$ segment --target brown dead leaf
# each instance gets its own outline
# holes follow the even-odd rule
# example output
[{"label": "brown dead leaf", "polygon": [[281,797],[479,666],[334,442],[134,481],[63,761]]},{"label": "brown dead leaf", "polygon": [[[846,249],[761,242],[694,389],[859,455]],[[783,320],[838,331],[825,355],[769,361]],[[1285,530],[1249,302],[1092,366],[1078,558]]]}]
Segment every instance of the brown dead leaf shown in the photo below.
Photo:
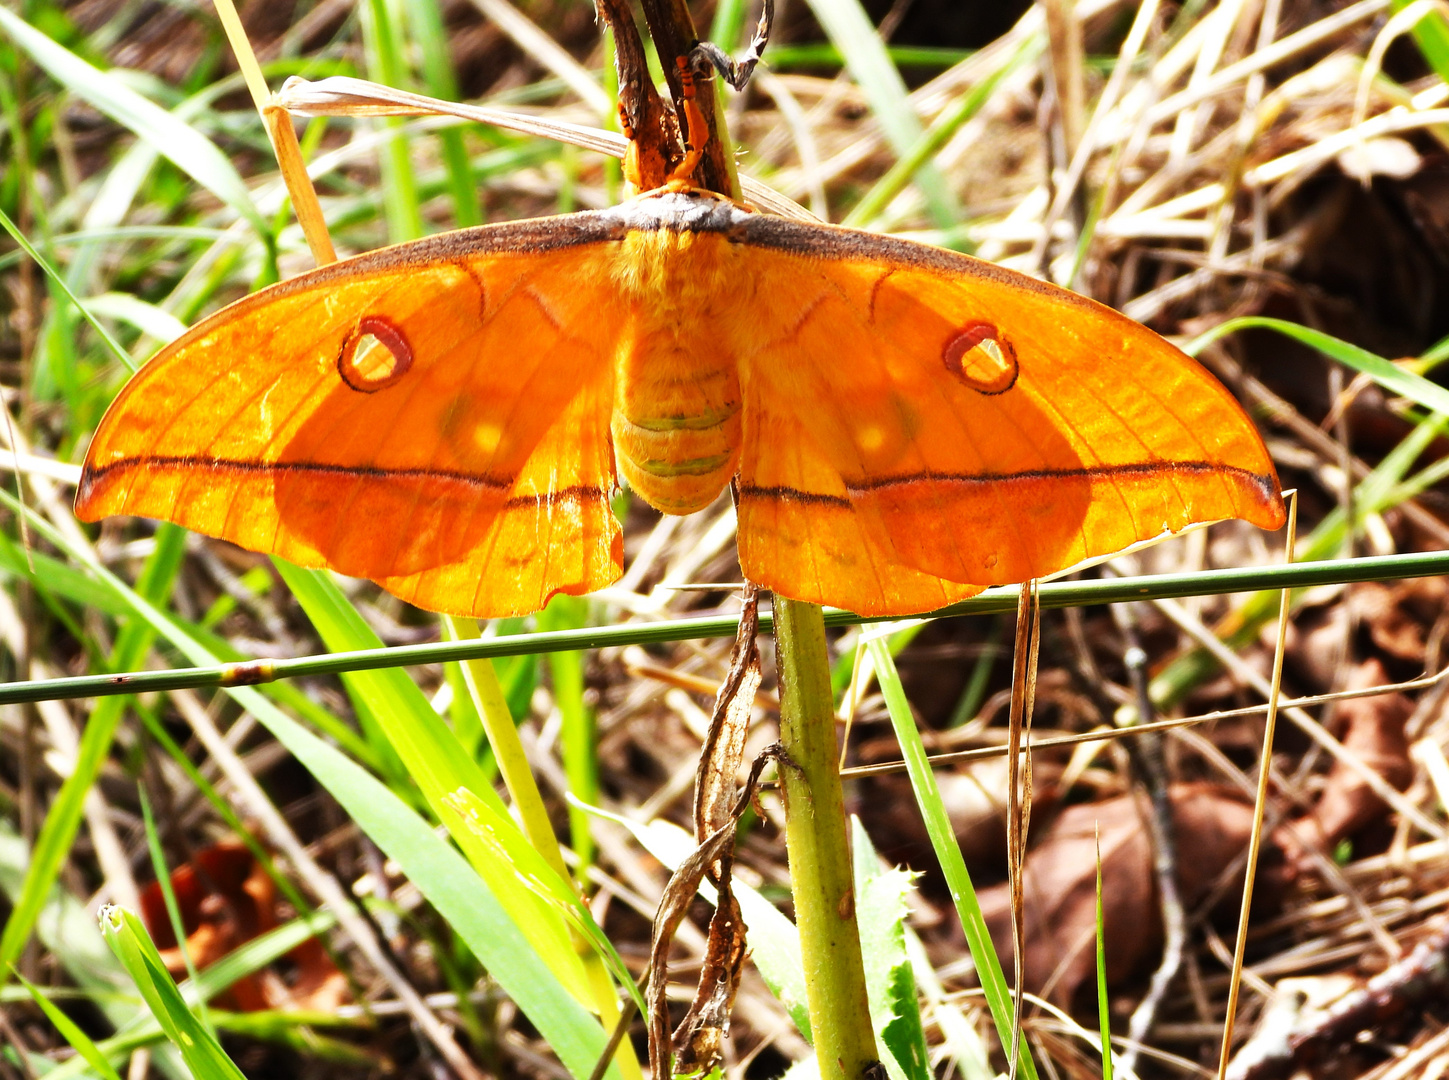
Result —
[{"label": "brown dead leaf", "polygon": [[727,850],[722,857],[718,899],[709,929],[706,953],[694,999],[688,1012],[672,1036],[676,1075],[707,1075],[722,1061],[731,1015],[747,952],[746,941],[747,927],[731,887],[732,852]]},{"label": "brown dead leaf", "polygon": [[703,842],[675,871],[666,885],[654,920],[646,1001],[649,1010],[648,1027],[650,1068],[656,1076],[671,1076],[671,1048],[668,1036],[667,975],[668,955],[675,933],[690,908],[697,890],[709,867],[723,856],[733,844],[735,823],[731,822],[721,827]]},{"label": "brown dead leaf", "polygon": [[[1064,808],[1028,855],[1024,874],[1025,928],[1024,986],[1060,1005],[1068,1006],[1080,988],[1094,978],[1097,835],[1100,831],[1108,982],[1117,984],[1137,971],[1160,947],[1161,921],[1149,838],[1133,796],[1120,796],[1099,802]],[[1248,843],[1253,808],[1234,791],[1203,783],[1174,784],[1170,790],[1182,901],[1189,911],[1203,901]],[[980,890],[980,901],[998,954],[1006,967],[1011,956],[1010,899],[1006,884]],[[1276,883],[1260,869],[1259,892],[1267,902],[1273,902]]]},{"label": "brown dead leaf", "polygon": [[[941,798],[965,861],[976,871],[979,867],[993,870],[1005,867],[1007,802],[1009,764],[1004,755],[938,771],[937,778]],[[933,864],[932,848],[906,775],[885,773],[861,778],[859,798],[852,811],[859,817],[884,857],[925,871]],[[1033,764],[1034,776],[1033,820],[1043,827],[1057,807],[1056,785],[1063,765],[1044,756]],[[893,758],[899,758],[899,746],[892,741]],[[890,760],[892,755],[878,755],[879,759]]]},{"label": "brown dead leaf", "polygon": [[1330,602],[1306,604],[1289,624],[1286,643],[1286,654],[1294,677],[1299,683],[1315,692],[1326,692],[1340,688],[1338,680],[1342,675],[1346,651],[1349,647],[1351,616],[1348,604],[1341,602],[1341,594],[1331,594]]},{"label": "brown dead leaf", "polygon": [[1350,593],[1350,603],[1354,615],[1368,631],[1375,645],[1393,658],[1415,664],[1424,662],[1428,631],[1435,623],[1449,599],[1449,582],[1441,576],[1409,579],[1391,584],[1372,582],[1355,585]]},{"label": "brown dead leaf", "polygon": [[[279,925],[275,885],[244,844],[227,842],[197,851],[192,861],[174,870],[171,879],[191,961],[200,971],[241,945]],[[290,985],[272,971],[255,972],[235,982],[217,1003],[241,1012],[268,1009],[334,1009],[348,998],[346,980],[314,937],[287,953],[297,975]],[[141,892],[141,914],[169,972],[178,977],[186,975],[185,959],[177,943],[160,885],[153,882]]]},{"label": "brown dead leaf", "polygon": [[[1347,700],[1339,703],[1338,716],[1343,729],[1341,737],[1346,749],[1398,790],[1406,788],[1413,774],[1404,727],[1413,710],[1413,704],[1402,692]],[[1380,821],[1388,807],[1356,772],[1337,762],[1328,774],[1324,788],[1310,816],[1299,824],[1307,824],[1317,832],[1324,850]],[[1358,666],[1349,678],[1348,689],[1364,689],[1392,682],[1382,662],[1373,658]]]}]

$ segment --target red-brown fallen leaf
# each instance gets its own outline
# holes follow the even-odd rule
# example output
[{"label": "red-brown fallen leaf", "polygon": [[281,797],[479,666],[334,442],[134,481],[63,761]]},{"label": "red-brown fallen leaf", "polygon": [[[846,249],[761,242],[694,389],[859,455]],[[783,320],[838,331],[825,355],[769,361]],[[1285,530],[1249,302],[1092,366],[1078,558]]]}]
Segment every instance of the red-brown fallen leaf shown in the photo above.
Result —
[{"label": "red-brown fallen leaf", "polygon": [[1352,585],[1340,593],[1331,589],[1319,590],[1290,625],[1288,643],[1290,668],[1297,679],[1319,692],[1340,688],[1345,649],[1351,647],[1351,628],[1367,634],[1376,649],[1390,660],[1416,666],[1425,664],[1428,641],[1449,600],[1449,578],[1435,577],[1404,580],[1392,584],[1371,582]]},{"label": "red-brown fallen leaf", "polygon": [[[1138,971],[1160,946],[1161,922],[1149,840],[1134,797],[1121,796],[1099,802],[1066,807],[1028,854],[1025,871],[1025,988],[1067,1007],[1083,985],[1094,980],[1097,835],[1100,831],[1108,983],[1117,983]],[[1205,783],[1180,783],[1170,788],[1179,866],[1179,892],[1188,911],[1203,901],[1247,844],[1252,822],[1252,807],[1234,791]],[[1012,967],[1009,892],[1005,884],[981,890],[979,896],[999,957],[1009,974]],[[1265,904],[1276,903],[1282,880],[1272,872],[1277,850],[1266,845],[1257,894]],[[1241,888],[1241,869],[1227,895]]]},{"label": "red-brown fallen leaf", "polygon": [[[1345,748],[1399,791],[1407,787],[1413,773],[1405,727],[1414,705],[1402,692],[1342,701],[1337,710]],[[1388,807],[1355,770],[1335,762],[1311,814],[1295,824],[1313,828],[1324,850],[1378,822]],[[1348,680],[1348,689],[1362,689],[1389,684],[1390,678],[1381,661],[1372,658],[1356,668]]]},{"label": "red-brown fallen leaf", "polygon": [[[244,943],[278,926],[275,885],[244,844],[226,842],[198,851],[192,861],[172,872],[171,881],[193,965],[200,971]],[[347,999],[346,980],[314,937],[287,953],[297,973],[289,986],[272,970],[253,973],[233,984],[217,1003],[239,1011],[286,1008],[331,1011]],[[178,977],[186,974],[185,960],[177,943],[159,884],[153,882],[141,892],[141,914],[169,972]]]},{"label": "red-brown fallen leaf", "polygon": [[1375,645],[1393,658],[1420,665],[1425,659],[1427,635],[1438,619],[1449,599],[1449,581],[1442,577],[1412,578],[1394,583],[1364,583],[1353,586],[1349,594],[1349,604],[1356,619],[1367,628]]}]

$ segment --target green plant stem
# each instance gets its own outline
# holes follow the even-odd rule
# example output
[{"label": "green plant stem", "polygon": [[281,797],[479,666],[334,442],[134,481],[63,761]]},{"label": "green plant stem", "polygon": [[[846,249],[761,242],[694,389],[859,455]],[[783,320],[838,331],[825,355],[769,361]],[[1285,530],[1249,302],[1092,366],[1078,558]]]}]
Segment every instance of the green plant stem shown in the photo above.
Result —
[{"label": "green plant stem", "polygon": [[[720,616],[502,636],[488,639],[428,643],[272,660],[258,660],[184,668],[0,683],[0,704],[270,683],[281,679],[465,660],[735,636],[739,618]],[[1275,589],[1435,576],[1449,573],[1449,551],[1430,551],[1405,554],[1125,578],[1045,582],[1039,590],[1043,609]],[[996,587],[921,618],[940,618],[1015,612],[1018,586]],[[87,582],[79,595],[85,603],[121,605],[104,582],[92,585],[70,567],[36,554],[37,563],[45,566],[51,584]],[[34,580],[22,556],[7,553],[0,543],[0,571]],[[827,609],[825,625],[835,627],[883,621],[883,617],[865,618],[846,611]],[[773,631],[773,618],[761,615],[760,632]]]},{"label": "green plant stem", "polygon": [[838,765],[835,720],[822,609],[817,605],[776,597],[774,606],[781,702],[780,741],[791,760],[778,766],[785,807],[787,852],[806,983],[811,1028],[821,1080],[859,1080],[878,1058],[868,1003],[863,961],[855,913],[852,867]]}]

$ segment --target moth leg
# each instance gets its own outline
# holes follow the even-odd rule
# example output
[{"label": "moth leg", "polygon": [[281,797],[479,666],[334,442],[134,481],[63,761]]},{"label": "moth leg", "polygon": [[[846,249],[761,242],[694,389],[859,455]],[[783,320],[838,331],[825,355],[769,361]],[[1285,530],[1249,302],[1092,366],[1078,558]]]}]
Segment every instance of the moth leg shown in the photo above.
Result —
[{"label": "moth leg", "polygon": [[709,129],[702,111],[698,105],[694,71],[687,57],[677,57],[676,62],[683,92],[685,154],[679,165],[672,170],[668,178],[668,182],[692,183],[694,173],[703,157],[706,142],[709,136]]},{"label": "moth leg", "polygon": [[618,103],[618,115],[620,123],[620,129],[628,142],[622,162],[622,171],[625,182],[637,191],[643,188],[640,160],[640,149],[636,140],[636,132],[623,102]]},{"label": "moth leg", "polygon": [[744,56],[738,61],[733,61],[724,50],[714,43],[706,41],[699,42],[691,52],[690,61],[695,65],[710,65],[737,92],[742,91],[749,80],[770,38],[774,14],[774,0],[764,0],[760,17],[754,35]]}]

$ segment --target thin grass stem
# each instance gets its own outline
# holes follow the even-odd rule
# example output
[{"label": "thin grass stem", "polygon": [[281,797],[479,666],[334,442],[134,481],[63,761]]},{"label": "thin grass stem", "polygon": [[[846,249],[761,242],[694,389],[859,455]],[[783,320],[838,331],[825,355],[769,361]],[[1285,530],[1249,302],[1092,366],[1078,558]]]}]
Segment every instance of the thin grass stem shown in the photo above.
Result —
[{"label": "thin grass stem", "polygon": [[[439,642],[281,659],[266,659],[188,668],[0,683],[0,704],[106,696],[154,691],[261,684],[289,678],[427,664],[735,636],[739,617],[719,616],[502,636],[481,640]],[[1440,551],[1272,566],[1095,580],[1046,582],[1040,586],[1040,606],[1046,609],[1284,588],[1301,589],[1322,585],[1436,576],[1449,573],[1449,552]],[[921,617],[940,618],[1011,612],[1016,608],[1018,586],[989,589],[982,594]],[[885,621],[836,609],[823,611],[827,628]],[[761,615],[760,632],[772,632],[774,617]]]}]

